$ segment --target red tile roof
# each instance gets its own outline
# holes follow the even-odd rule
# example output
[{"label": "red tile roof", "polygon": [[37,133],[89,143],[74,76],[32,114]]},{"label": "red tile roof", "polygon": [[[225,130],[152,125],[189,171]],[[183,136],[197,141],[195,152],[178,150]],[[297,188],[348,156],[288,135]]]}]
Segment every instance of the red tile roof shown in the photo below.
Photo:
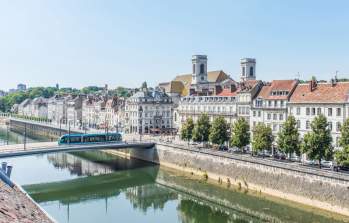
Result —
[{"label": "red tile roof", "polygon": [[[273,80],[272,82],[268,84],[263,86],[257,97],[259,97],[265,99],[269,99],[273,100],[278,99],[288,99],[289,95],[291,94],[293,90],[296,86],[298,82],[297,80]],[[288,95],[272,95],[271,92],[273,91],[287,91],[289,92]]]},{"label": "red tile roof", "polygon": [[310,91],[309,83],[305,84],[299,84],[296,88],[290,99],[290,103],[305,103],[309,102],[316,103],[330,103],[337,102],[341,103],[349,101],[349,82],[340,82],[332,86],[332,83],[318,83],[314,90]]},{"label": "red tile roof", "polygon": [[231,92],[231,90],[229,89],[223,89],[221,93],[220,91],[219,95],[218,93],[217,96],[236,96],[237,92],[238,91]]}]

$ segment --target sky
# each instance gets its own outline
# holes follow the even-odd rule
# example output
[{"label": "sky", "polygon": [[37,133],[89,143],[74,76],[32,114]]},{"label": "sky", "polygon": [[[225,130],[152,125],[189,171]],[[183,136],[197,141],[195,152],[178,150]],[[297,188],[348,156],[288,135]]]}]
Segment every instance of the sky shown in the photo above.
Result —
[{"label": "sky", "polygon": [[307,79],[314,75],[319,79],[330,80],[338,70],[338,77],[349,77],[349,1],[343,0],[253,0],[245,1],[223,0],[208,1],[186,0],[167,1],[163,0],[127,0],[121,1],[93,0],[49,0],[21,0],[1,0],[0,5],[0,89],[15,88],[18,83],[26,83],[29,87],[40,86],[53,86],[57,83],[62,87],[81,87],[91,85],[103,86],[107,83],[111,89],[118,86],[139,87],[144,80],[151,86],[171,80],[177,75],[191,72],[191,56],[195,54],[204,54],[208,56],[208,70],[222,70],[238,81],[240,68],[239,62],[240,58],[251,57],[257,60],[256,72],[257,78],[266,81],[276,79],[292,79],[296,78]]}]

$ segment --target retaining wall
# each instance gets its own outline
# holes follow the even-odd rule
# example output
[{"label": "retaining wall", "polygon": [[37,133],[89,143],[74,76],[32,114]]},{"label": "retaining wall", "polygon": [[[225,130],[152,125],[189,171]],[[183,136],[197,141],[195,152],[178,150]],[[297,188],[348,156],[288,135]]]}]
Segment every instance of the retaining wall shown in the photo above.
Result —
[{"label": "retaining wall", "polygon": [[247,162],[242,160],[225,157],[216,156],[195,151],[184,150],[172,145],[162,144],[157,144],[155,148],[147,150],[136,150],[132,149],[123,151],[132,157],[164,165],[169,167],[204,175],[215,180],[221,179],[224,182],[230,181],[233,184],[238,185],[247,190],[253,190],[305,204],[349,216],[349,185],[348,176],[338,177],[339,175],[334,173],[333,178],[330,174],[316,174],[316,171],[312,172],[301,171],[295,168],[281,168],[256,162]]}]

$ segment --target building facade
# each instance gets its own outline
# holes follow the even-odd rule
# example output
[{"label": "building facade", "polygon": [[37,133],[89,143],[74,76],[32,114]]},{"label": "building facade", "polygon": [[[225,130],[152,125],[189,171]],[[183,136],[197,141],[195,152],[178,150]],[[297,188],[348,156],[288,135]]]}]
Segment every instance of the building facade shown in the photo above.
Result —
[{"label": "building facade", "polygon": [[126,100],[125,105],[125,131],[128,133],[149,134],[152,133],[171,133],[174,131],[173,126],[173,109],[174,105],[171,98],[165,93],[159,89],[153,90],[143,89]]},{"label": "building facade", "polygon": [[317,115],[322,114],[326,116],[332,136],[334,146],[338,148],[338,144],[340,135],[340,129],[343,123],[349,116],[349,82],[338,82],[332,79],[330,83],[317,83],[314,79],[308,83],[298,85],[292,95],[288,104],[288,112],[296,118],[299,131],[302,137],[308,132],[311,131],[311,123]]},{"label": "building facade", "polygon": [[251,111],[250,125],[252,130],[258,123],[264,123],[271,128],[274,135],[276,136],[278,132],[281,128],[287,117],[288,112],[287,107],[289,99],[298,84],[298,80],[275,80],[270,83],[266,83],[261,89],[257,95],[253,100]]}]

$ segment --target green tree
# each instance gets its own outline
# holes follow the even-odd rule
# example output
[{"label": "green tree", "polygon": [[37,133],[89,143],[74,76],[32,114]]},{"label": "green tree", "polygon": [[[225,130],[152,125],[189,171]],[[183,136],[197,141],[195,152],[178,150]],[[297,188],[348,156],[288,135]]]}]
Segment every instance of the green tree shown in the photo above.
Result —
[{"label": "green tree", "polygon": [[216,118],[215,118],[210,129],[209,140],[211,143],[219,145],[223,145],[229,138],[228,133],[228,125],[224,117],[220,116]]},{"label": "green tree", "polygon": [[273,141],[273,137],[271,128],[267,126],[263,123],[258,123],[255,127],[253,131],[252,147],[253,151],[254,154],[258,152],[259,151],[266,150],[270,150],[272,146]]},{"label": "green tree", "polygon": [[321,167],[321,162],[323,159],[330,160],[333,158],[333,152],[332,139],[331,132],[328,126],[327,120],[325,116],[321,114],[312,121],[311,126],[312,131],[305,134],[301,148],[302,152],[306,154],[310,159],[319,161],[320,169]]},{"label": "green tree", "polygon": [[283,125],[282,129],[281,130],[278,134],[277,143],[279,147],[279,150],[289,155],[289,158],[292,153],[297,153],[295,154],[300,155],[300,147],[301,143],[297,126],[296,119],[292,115],[287,118],[287,119]]},{"label": "green tree", "polygon": [[240,117],[232,126],[231,145],[235,146],[241,149],[242,148],[246,146],[250,143],[250,138],[249,125],[247,121],[244,118]]},{"label": "green tree", "polygon": [[188,141],[188,144],[189,142],[192,138],[194,126],[194,124],[193,120],[190,116],[183,125],[181,131],[181,139],[184,140]]},{"label": "green tree", "polygon": [[208,115],[204,113],[202,114],[201,114],[196,123],[194,127],[193,134],[193,140],[196,142],[207,142],[209,139],[210,128],[211,126]]},{"label": "green tree", "polygon": [[121,97],[125,97],[125,98],[130,96],[130,95],[127,89],[123,87],[120,86],[116,88],[115,91],[117,96]]},{"label": "green tree", "polygon": [[83,87],[81,90],[82,93],[85,94],[94,94],[101,90],[105,89],[104,88],[96,86],[90,86],[86,87]]},{"label": "green tree", "polygon": [[341,128],[341,134],[339,142],[339,145],[343,148],[340,150],[336,151],[335,156],[336,160],[340,166],[349,166],[349,119],[347,119],[343,124],[343,125]]}]

